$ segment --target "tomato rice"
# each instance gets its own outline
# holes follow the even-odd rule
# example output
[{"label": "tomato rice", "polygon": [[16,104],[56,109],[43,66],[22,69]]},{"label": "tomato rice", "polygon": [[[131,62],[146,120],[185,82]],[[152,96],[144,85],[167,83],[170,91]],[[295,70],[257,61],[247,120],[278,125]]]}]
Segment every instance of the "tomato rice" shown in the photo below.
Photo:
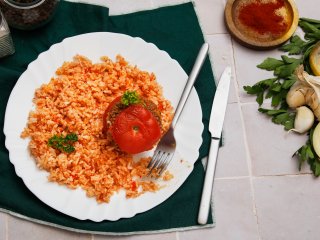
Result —
[{"label": "tomato rice", "polygon": [[[52,78],[48,84],[44,84],[36,90],[34,98],[35,110],[30,112],[26,128],[21,135],[23,138],[30,137],[29,149],[39,168],[49,172],[48,179],[73,189],[80,187],[86,191],[87,196],[96,198],[98,202],[109,202],[112,195],[122,189],[126,190],[126,196],[130,198],[138,196],[145,192],[156,191],[160,188],[157,183],[143,178],[147,172],[147,165],[151,158],[144,158],[134,162],[132,155],[119,152],[111,141],[105,137],[102,131],[103,125],[103,115],[110,102],[128,90],[135,91],[141,96],[154,102],[160,109],[163,131],[167,130],[172,119],[172,107],[169,101],[163,97],[161,86],[157,83],[155,74],[140,70],[135,66],[129,65],[123,57],[117,55],[116,62],[107,57],[102,57],[100,63],[93,63],[84,56],[76,55],[72,62],[65,62],[56,72],[56,76]],[[75,151],[69,154],[61,152],[48,146],[48,140],[54,135],[65,135],[71,132],[78,134],[78,140],[74,145]]]}]

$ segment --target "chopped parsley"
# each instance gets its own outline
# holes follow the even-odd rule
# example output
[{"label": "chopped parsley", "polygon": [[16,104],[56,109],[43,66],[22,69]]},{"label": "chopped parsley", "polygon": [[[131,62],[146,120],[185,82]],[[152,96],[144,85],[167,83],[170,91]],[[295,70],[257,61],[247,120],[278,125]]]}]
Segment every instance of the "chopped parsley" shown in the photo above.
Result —
[{"label": "chopped parsley", "polygon": [[73,133],[69,133],[64,137],[61,135],[55,135],[48,140],[48,146],[58,150],[62,152],[70,153],[76,150],[72,144],[79,140],[77,134]]}]

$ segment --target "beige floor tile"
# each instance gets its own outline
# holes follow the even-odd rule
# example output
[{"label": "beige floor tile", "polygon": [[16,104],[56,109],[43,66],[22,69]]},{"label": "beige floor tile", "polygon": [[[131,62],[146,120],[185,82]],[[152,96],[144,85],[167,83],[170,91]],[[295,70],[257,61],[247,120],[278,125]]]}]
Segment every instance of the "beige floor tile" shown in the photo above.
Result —
[{"label": "beige floor tile", "polygon": [[158,234],[147,235],[149,234],[144,235],[140,235],[124,236],[106,236],[96,235],[94,236],[94,240],[152,240],[176,240],[176,235],[178,235],[174,232],[170,233]]},{"label": "beige floor tile", "polygon": [[7,220],[7,214],[0,212],[0,240],[6,240],[7,238],[6,234]]},{"label": "beige floor tile", "polygon": [[240,117],[240,111],[239,104],[235,103],[231,104],[228,104],[225,119],[223,130],[223,139],[224,145],[219,149],[219,153],[217,163],[216,177],[227,177],[244,176],[248,176],[248,172],[247,157],[246,150],[244,142],[244,133],[242,123]]},{"label": "beige floor tile", "polygon": [[231,39],[228,34],[218,34],[214,35],[206,35],[206,39],[210,46],[210,56],[213,70],[216,82],[218,82],[226,66],[232,66],[232,82],[230,86],[230,89],[228,101],[229,103],[238,102],[236,83],[235,73],[234,69],[233,52]]},{"label": "beige floor tile", "polygon": [[307,137],[306,135],[301,135],[294,133],[287,133],[284,129],[282,125],[278,125],[273,123],[270,118],[259,112],[258,111],[258,105],[253,103],[254,104],[246,104],[242,105],[242,111],[244,120],[246,136],[247,136],[248,146],[252,164],[252,171],[254,176],[270,175],[296,174],[310,172],[308,165],[306,163],[300,173],[298,169],[298,160],[292,156],[301,146],[305,144]]},{"label": "beige floor tile", "polygon": [[55,240],[59,239],[64,240],[91,240],[91,235],[86,234],[82,234],[64,230],[59,229],[43,225],[20,219],[15,217],[9,216],[8,219],[8,239],[13,240]]},{"label": "beige floor tile", "polygon": [[227,33],[227,30],[224,23],[224,16],[225,0],[195,0],[196,7],[199,17],[200,22],[202,26],[204,34],[208,34]]},{"label": "beige floor tile", "polygon": [[272,72],[271,72],[257,68],[256,66],[264,61],[268,57],[273,57],[279,59],[282,52],[276,50],[260,51],[252,50],[242,46],[238,43],[233,40],[234,50],[235,66],[237,78],[236,79],[239,87],[238,92],[241,102],[255,102],[256,97],[252,95],[248,95],[243,89],[244,86],[251,86],[261,80],[272,78],[273,76]]},{"label": "beige floor tile", "polygon": [[267,177],[254,179],[254,184],[255,198],[260,232],[262,240],[302,240],[314,240],[319,239],[320,233],[320,210],[319,205],[320,199],[319,180],[309,175],[302,175],[300,176],[281,176]]},{"label": "beige floor tile", "polygon": [[319,19],[319,2],[316,0],[307,1],[303,0],[295,0],[295,2],[299,11],[299,16],[301,17],[308,18]]},{"label": "beige floor tile", "polygon": [[215,240],[213,239],[222,240],[232,240],[236,239],[255,240],[259,239],[256,218],[253,211],[253,206],[252,197],[249,179],[245,178],[246,179],[220,180],[215,180],[214,195],[216,218],[216,227],[208,229],[187,231],[179,233],[179,240],[193,240],[197,239],[206,240]]}]

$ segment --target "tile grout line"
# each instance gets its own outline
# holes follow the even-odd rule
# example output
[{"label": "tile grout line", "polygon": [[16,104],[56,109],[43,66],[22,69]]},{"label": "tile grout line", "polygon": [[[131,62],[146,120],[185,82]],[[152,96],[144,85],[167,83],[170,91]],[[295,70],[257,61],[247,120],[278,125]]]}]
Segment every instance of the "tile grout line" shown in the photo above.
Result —
[{"label": "tile grout line", "polygon": [[261,236],[259,224],[259,220],[257,212],[256,204],[255,199],[255,195],[253,183],[252,168],[252,160],[250,154],[249,149],[246,132],[245,129],[245,124],[242,110],[241,105],[239,93],[239,85],[238,80],[236,74],[236,66],[235,55],[234,40],[235,39],[231,38],[232,53],[233,59],[234,69],[234,73],[236,88],[237,93],[236,96],[239,104],[238,106],[240,113],[240,118],[243,129],[242,129],[244,141],[244,144],[247,156],[246,155],[248,170],[249,176],[249,180],[251,192],[252,202],[252,210],[255,216],[256,221],[257,225],[256,228],[258,233],[259,239],[260,240],[261,240]]},{"label": "tile grout line", "polygon": [[238,180],[250,178],[250,176],[234,176],[232,177],[218,177],[214,179],[216,180]]},{"label": "tile grout line", "polygon": [[279,174],[269,175],[265,175],[253,176],[253,179],[260,179],[270,177],[296,177],[309,176],[313,176],[313,173],[293,173],[289,174]]},{"label": "tile grout line", "polygon": [[[299,173],[295,174],[294,173],[290,174],[283,174],[265,175],[251,176],[252,179],[258,179],[270,177],[296,177],[314,175],[311,173]],[[223,177],[218,177],[214,179],[216,180],[238,180],[250,178],[250,176],[248,175],[246,176],[241,176]]]}]

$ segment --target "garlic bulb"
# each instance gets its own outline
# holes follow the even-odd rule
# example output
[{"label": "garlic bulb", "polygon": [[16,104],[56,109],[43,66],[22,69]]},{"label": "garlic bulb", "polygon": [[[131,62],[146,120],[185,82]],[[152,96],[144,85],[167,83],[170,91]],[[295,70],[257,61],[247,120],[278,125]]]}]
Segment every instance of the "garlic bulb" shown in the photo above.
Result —
[{"label": "garlic bulb", "polygon": [[314,114],[320,122],[320,76],[313,76],[304,71],[303,65],[300,65],[295,71],[295,73],[297,80],[291,87],[286,97],[287,102],[289,107],[294,108],[301,107],[299,106],[307,105],[313,110]]},{"label": "garlic bulb", "polygon": [[314,122],[314,115],[312,111],[307,107],[305,106],[301,106],[303,107],[299,107],[295,110],[297,111],[294,123],[294,129],[291,130],[300,133],[304,133],[308,131],[312,126]]}]

